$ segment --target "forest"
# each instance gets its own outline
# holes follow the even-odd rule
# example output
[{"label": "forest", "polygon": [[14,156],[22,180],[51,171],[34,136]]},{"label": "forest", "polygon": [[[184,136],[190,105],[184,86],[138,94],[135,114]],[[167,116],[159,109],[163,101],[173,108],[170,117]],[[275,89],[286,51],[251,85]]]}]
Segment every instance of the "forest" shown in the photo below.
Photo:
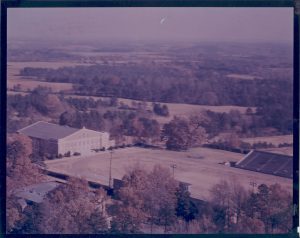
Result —
[{"label": "forest", "polygon": [[[21,76],[35,76],[44,79],[49,82],[74,83],[74,92],[79,95],[96,96],[110,96],[140,100],[166,102],[209,105],[228,105],[251,106],[262,106],[264,101],[277,103],[286,98],[282,103],[285,104],[292,101],[292,80],[280,79],[282,78],[272,79],[268,78],[253,80],[238,80],[230,78],[225,78],[221,75],[211,75],[212,71],[217,69],[205,70],[194,68],[195,66],[175,65],[175,66],[151,64],[127,65],[97,65],[85,66],[65,67],[57,69],[37,68],[26,67],[21,72]],[[192,70],[192,77],[187,73]]]}]

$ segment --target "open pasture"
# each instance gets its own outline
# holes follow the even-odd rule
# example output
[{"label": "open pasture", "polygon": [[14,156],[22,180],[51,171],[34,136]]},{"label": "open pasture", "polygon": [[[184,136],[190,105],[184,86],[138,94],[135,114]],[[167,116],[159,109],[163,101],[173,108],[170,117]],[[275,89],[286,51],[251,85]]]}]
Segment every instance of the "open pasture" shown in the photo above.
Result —
[{"label": "open pasture", "polygon": [[273,136],[263,137],[259,137],[247,138],[243,138],[242,141],[252,144],[262,142],[271,143],[276,146],[278,146],[280,144],[286,143],[290,144],[293,143],[293,136],[292,134],[290,135]]},{"label": "open pasture", "polygon": [[14,86],[19,84],[22,91],[31,90],[40,85],[40,86],[47,87],[51,88],[54,92],[58,92],[62,90],[68,90],[72,89],[72,83],[56,83],[44,82],[40,79],[35,77],[26,77],[20,76],[20,72],[23,68],[27,67],[44,68],[56,69],[60,67],[68,67],[80,65],[90,65],[85,63],[61,62],[40,62],[8,62],[7,67],[7,74],[8,90],[13,88]]}]

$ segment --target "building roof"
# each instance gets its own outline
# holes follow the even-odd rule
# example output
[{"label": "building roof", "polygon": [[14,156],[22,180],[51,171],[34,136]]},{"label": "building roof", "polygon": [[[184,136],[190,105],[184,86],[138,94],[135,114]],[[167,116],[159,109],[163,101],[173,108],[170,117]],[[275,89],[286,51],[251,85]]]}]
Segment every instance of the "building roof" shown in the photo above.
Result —
[{"label": "building roof", "polygon": [[50,182],[43,182],[41,183],[28,186],[21,189],[16,190],[15,193],[16,196],[25,200],[30,201],[37,203],[41,203],[44,199],[45,197],[48,193],[56,188],[60,185],[60,183],[52,181],[48,181]]},{"label": "building roof", "polygon": [[52,139],[57,140],[63,138],[72,134],[76,132],[80,129],[68,127],[69,126],[63,126],[46,122],[42,121],[40,121],[19,130],[18,132],[26,135],[30,137],[44,139]]},{"label": "building roof", "polygon": [[252,150],[252,151],[248,153],[245,157],[236,164],[237,169],[238,168],[259,172],[283,177],[292,178],[293,176],[293,157],[291,156],[280,154],[273,153],[269,152]]}]

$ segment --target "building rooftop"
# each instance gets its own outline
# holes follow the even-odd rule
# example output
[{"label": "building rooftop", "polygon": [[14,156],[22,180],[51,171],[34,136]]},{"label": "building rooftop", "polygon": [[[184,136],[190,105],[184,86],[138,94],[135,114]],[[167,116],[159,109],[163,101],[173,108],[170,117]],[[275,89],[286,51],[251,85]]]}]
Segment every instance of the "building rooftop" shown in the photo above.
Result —
[{"label": "building rooftop", "polygon": [[76,132],[81,129],[72,128],[67,126],[63,126],[55,124],[42,121],[40,121],[19,130],[18,132],[26,135],[30,137],[44,139],[52,139],[57,140],[63,138],[72,134]]},{"label": "building rooftop", "polygon": [[293,157],[291,156],[262,151],[258,151],[254,150],[250,152],[242,159],[236,165],[237,168],[249,170],[279,176],[288,178],[292,178],[293,176]]},{"label": "building rooftop", "polygon": [[25,200],[30,201],[37,203],[41,203],[44,199],[47,194],[51,191],[58,187],[60,184],[60,183],[52,181],[48,181],[50,182],[44,182],[37,184],[32,185],[16,190],[15,193],[16,196]]}]

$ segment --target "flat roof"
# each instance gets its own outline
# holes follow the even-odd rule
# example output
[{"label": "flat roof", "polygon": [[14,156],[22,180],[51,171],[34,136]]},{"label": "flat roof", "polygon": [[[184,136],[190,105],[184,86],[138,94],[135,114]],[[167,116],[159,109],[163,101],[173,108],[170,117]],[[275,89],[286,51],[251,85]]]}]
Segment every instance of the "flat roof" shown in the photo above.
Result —
[{"label": "flat roof", "polygon": [[56,140],[61,139],[72,134],[76,132],[81,129],[74,128],[67,126],[63,126],[47,122],[41,121],[40,121],[21,129],[17,131],[30,137],[42,139],[48,139],[46,140],[52,139]]},{"label": "flat roof", "polygon": [[25,188],[17,189],[15,192],[15,196],[16,196],[23,199],[37,203],[41,203],[45,197],[48,193],[56,188],[60,185],[60,183],[53,181],[46,181],[48,182],[44,182],[28,186],[24,187]]}]

